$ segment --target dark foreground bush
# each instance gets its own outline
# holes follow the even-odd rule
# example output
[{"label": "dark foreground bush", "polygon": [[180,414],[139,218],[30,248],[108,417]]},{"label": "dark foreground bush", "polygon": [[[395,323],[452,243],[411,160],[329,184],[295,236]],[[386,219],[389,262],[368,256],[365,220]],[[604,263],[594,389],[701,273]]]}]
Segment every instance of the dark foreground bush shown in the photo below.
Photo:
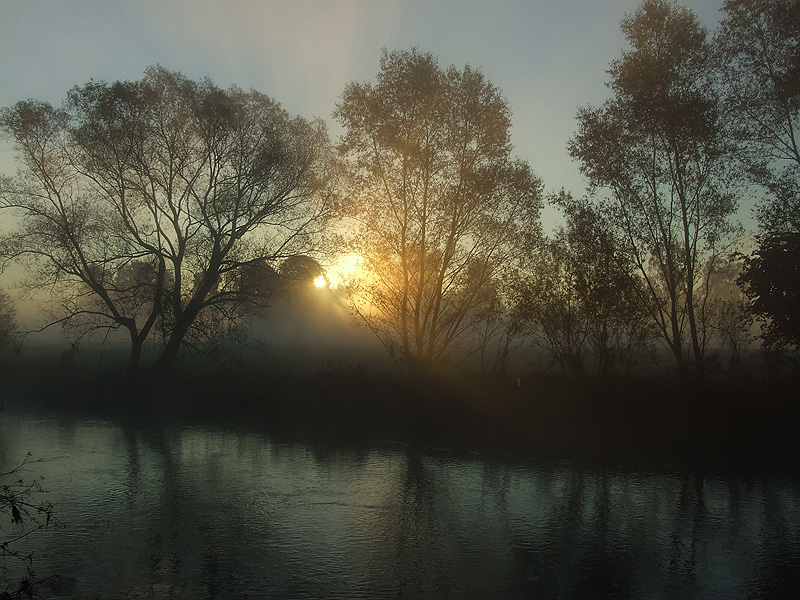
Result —
[{"label": "dark foreground bush", "polygon": [[6,393],[7,402],[36,401],[56,410],[87,410],[125,419],[153,419],[253,429],[284,439],[339,444],[371,444],[378,438],[514,457],[535,457],[633,465],[698,463],[736,466],[793,468],[800,445],[797,434],[800,418],[796,379],[728,383],[720,381],[690,388],[670,379],[635,378],[573,380],[541,375],[520,381],[463,377],[405,376],[352,369],[299,374],[210,369],[205,371],[177,370],[169,377],[156,380],[144,377],[133,385],[111,372],[75,373],[69,380],[48,378],[46,374],[20,377],[13,391]]}]

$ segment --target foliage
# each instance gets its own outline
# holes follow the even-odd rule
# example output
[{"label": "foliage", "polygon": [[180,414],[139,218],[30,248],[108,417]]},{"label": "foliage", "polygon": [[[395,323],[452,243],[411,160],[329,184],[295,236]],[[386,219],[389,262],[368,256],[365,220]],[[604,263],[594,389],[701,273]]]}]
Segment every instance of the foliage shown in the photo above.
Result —
[{"label": "foliage", "polygon": [[595,192],[605,189],[611,192],[610,199],[597,198],[598,209],[610,217],[605,221],[613,230],[613,237],[625,243],[620,249],[636,267],[644,281],[646,307],[659,336],[672,352],[681,375],[702,378],[706,344],[710,334],[705,313],[708,300],[708,281],[727,242],[737,231],[729,219],[736,209],[736,198],[729,187],[734,177],[725,158],[726,140],[719,122],[718,101],[710,86],[711,65],[706,34],[691,11],[664,0],[645,0],[637,11],[623,20],[622,29],[631,47],[609,69],[612,97],[600,108],[582,108],[578,113],[579,130],[568,145],[571,155],[579,161]]},{"label": "foliage", "polygon": [[625,256],[616,249],[618,242],[610,236],[611,230],[595,207],[584,200],[578,201],[563,193],[553,200],[564,210],[567,223],[531,257],[529,267],[517,284],[515,307],[521,319],[531,326],[534,342],[545,349],[565,374],[580,375],[590,372],[605,376],[620,371],[627,372],[631,370],[652,336],[641,301],[644,292],[641,280],[635,273],[633,265],[621,262]]},{"label": "foliage", "polygon": [[751,302],[751,310],[764,321],[765,333],[765,341],[770,345],[800,347],[800,234],[786,235],[769,235],[761,237],[759,247],[751,256],[744,258],[745,266],[739,280]]},{"label": "foliage", "polygon": [[[712,332],[716,347],[726,350],[728,354],[728,374],[738,378],[746,375],[748,370],[745,351],[750,349],[755,338],[753,331],[754,318],[748,308],[747,298],[737,282],[742,266],[741,253],[734,252],[725,257],[714,258],[717,263],[709,279],[707,308],[705,312],[706,325]],[[709,358],[710,363],[714,357],[713,353]]]},{"label": "foliage", "polygon": [[763,321],[765,343],[776,346],[797,346],[800,335],[798,319],[798,277],[800,226],[800,66],[800,2],[796,0],[727,0],[723,6],[726,16],[720,25],[715,41],[720,70],[720,86],[730,113],[731,128],[737,143],[736,157],[744,166],[751,181],[767,192],[758,208],[758,216],[761,230],[756,250],[744,260],[744,268],[739,280],[750,301],[750,310]]},{"label": "foliage", "polygon": [[800,105],[800,0],[727,0],[723,6],[725,16],[715,37],[715,50],[719,69],[720,89],[729,114],[730,126],[737,143],[737,157],[744,166],[751,180],[767,191],[769,195],[759,208],[759,219],[763,231],[777,233],[800,232]]},{"label": "foliage", "polygon": [[131,338],[130,370],[137,370],[143,342],[158,330],[164,343],[156,365],[168,366],[184,342],[204,339],[216,325],[236,321],[244,294],[232,274],[263,259],[274,261],[312,247],[335,206],[330,186],[335,172],[324,124],[293,117],[265,95],[233,87],[224,91],[207,80],[193,81],[159,67],[150,67],[141,81],[91,82],[71,90],[61,109],[33,100],[20,102],[0,113],[0,127],[16,146],[21,171],[15,179],[4,178],[0,187],[0,207],[20,216],[22,225],[1,240],[0,250],[5,258],[24,260],[32,271],[29,286],[52,290],[63,300],[57,320],[86,329],[125,329]]},{"label": "foliage", "polygon": [[297,255],[286,258],[281,264],[279,271],[281,278],[281,286],[286,293],[290,294],[299,292],[303,292],[307,293],[315,288],[315,282],[320,279],[327,284],[327,277],[324,269],[318,261],[308,256],[301,255]]},{"label": "foliage", "polygon": [[341,149],[350,169],[352,189],[348,215],[353,223],[347,250],[364,257],[364,276],[350,287],[352,305],[399,363],[409,370],[440,367],[480,347],[480,330],[493,310],[503,307],[497,298],[500,275],[513,261],[524,235],[538,231],[541,184],[524,162],[510,158],[510,111],[500,92],[475,69],[442,68],[431,54],[412,51],[384,53],[375,83],[349,83],[334,114],[345,128]]}]

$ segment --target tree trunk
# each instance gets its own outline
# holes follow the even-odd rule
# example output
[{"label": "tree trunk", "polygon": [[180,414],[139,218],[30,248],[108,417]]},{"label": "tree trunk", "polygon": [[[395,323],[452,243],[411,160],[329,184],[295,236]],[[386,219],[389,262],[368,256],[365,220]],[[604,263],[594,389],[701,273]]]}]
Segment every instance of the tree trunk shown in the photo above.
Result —
[{"label": "tree trunk", "polygon": [[143,340],[138,337],[131,335],[131,346],[128,363],[128,373],[132,380],[136,379],[140,365],[142,352]]},{"label": "tree trunk", "polygon": [[185,337],[195,317],[189,318],[186,312],[184,311],[170,335],[165,345],[153,365],[153,370],[159,374],[164,374],[174,362]]},{"label": "tree trunk", "polygon": [[704,365],[703,354],[699,344],[698,333],[693,303],[693,296],[690,291],[687,295],[687,308],[689,312],[688,317],[689,315],[690,334],[694,360],[695,372],[695,378],[701,383],[704,378]]}]

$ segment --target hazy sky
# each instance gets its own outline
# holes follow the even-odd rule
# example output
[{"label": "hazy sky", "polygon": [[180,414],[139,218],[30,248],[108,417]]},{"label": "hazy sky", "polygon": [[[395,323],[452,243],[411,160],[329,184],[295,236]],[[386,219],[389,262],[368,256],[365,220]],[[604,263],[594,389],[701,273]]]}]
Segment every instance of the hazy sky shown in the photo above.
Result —
[{"label": "hazy sky", "polygon": [[[320,116],[330,121],[333,135],[338,131],[330,116],[347,82],[372,80],[377,72],[381,49],[408,49],[415,46],[437,55],[442,65],[480,67],[487,78],[502,90],[512,109],[514,153],[527,160],[544,181],[548,191],[565,187],[580,196],[584,183],[564,147],[574,131],[574,116],[579,105],[600,104],[607,95],[605,70],[626,44],[618,26],[622,16],[638,7],[639,0],[343,0],[228,1],[110,0],[84,1],[0,0],[0,107],[31,97],[59,103],[69,88],[92,79],[140,79],[146,66],[157,63],[195,79],[207,75],[219,86],[235,85],[264,92],[282,103],[290,112],[307,117]],[[722,0],[687,0],[681,3],[692,9],[711,31],[719,19]],[[0,171],[7,173],[13,169],[6,144],[0,155]]]}]

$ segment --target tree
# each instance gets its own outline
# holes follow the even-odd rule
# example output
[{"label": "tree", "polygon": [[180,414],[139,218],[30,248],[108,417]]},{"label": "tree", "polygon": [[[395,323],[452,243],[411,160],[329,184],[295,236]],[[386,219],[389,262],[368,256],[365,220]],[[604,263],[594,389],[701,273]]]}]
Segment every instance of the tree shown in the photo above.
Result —
[{"label": "tree", "polygon": [[783,235],[770,235],[762,238],[758,249],[750,256],[745,258],[745,265],[739,281],[751,302],[751,310],[765,321],[765,340],[769,345],[800,347],[800,234]]},{"label": "tree", "polygon": [[266,309],[275,293],[279,288],[280,275],[267,259],[262,259],[258,261],[252,261],[244,265],[232,274],[234,288],[245,302],[246,310],[251,313],[257,314]]},{"label": "tree", "polygon": [[12,300],[7,292],[0,290],[0,353],[6,352],[10,347],[17,332],[16,315],[16,310]]},{"label": "tree", "polygon": [[643,287],[633,265],[623,262],[624,255],[617,250],[618,242],[611,237],[612,230],[595,207],[585,200],[576,200],[563,192],[552,200],[561,208],[566,218],[566,227],[558,230],[530,260],[529,267],[518,281],[514,305],[522,321],[529,323],[535,343],[544,348],[565,374],[580,375],[591,372],[604,376],[631,369],[653,336],[641,301]]},{"label": "tree", "polygon": [[758,207],[760,232],[757,238],[758,248],[745,260],[739,281],[749,298],[751,311],[765,322],[765,340],[769,346],[797,345],[800,338],[798,326],[798,240],[800,236],[800,0],[727,0],[722,8],[726,14],[715,39],[721,86],[737,147],[736,156],[743,165],[752,182],[767,193]]},{"label": "tree", "polygon": [[324,269],[317,260],[307,256],[301,255],[297,255],[286,258],[281,264],[279,271],[282,278],[284,286],[301,288],[306,290],[316,286],[318,281],[327,282],[327,277]]},{"label": "tree", "polygon": [[754,319],[748,305],[747,297],[743,292],[738,280],[742,267],[743,255],[739,252],[735,252],[719,262],[709,284],[709,295],[708,322],[715,335],[717,343],[729,352],[728,361],[728,373],[736,378],[746,376],[745,351],[755,339],[752,330]]},{"label": "tree", "polygon": [[349,83],[334,114],[346,129],[340,147],[351,172],[353,187],[349,216],[353,224],[348,241],[348,250],[364,258],[364,275],[351,286],[353,306],[396,360],[408,370],[440,367],[480,346],[478,330],[492,307],[497,307],[495,285],[501,271],[509,265],[525,232],[538,229],[542,185],[524,162],[510,158],[510,110],[497,88],[471,67],[442,69],[432,54],[413,51],[383,53],[375,83]]},{"label": "tree", "polygon": [[711,86],[709,48],[706,34],[691,11],[666,0],[645,0],[637,11],[624,19],[621,26],[631,47],[609,69],[612,97],[600,108],[582,108],[578,113],[578,132],[569,143],[570,154],[578,160],[595,193],[603,189],[611,191],[609,200],[597,199],[615,230],[614,237],[624,241],[623,249],[644,279],[646,305],[657,331],[673,355],[681,376],[702,379],[706,344],[710,333],[706,320],[709,278],[724,244],[737,232],[730,219],[736,208],[736,200],[729,188],[733,175],[725,160],[726,140],[719,122],[718,101]]},{"label": "tree", "polygon": [[729,115],[731,128],[738,145],[736,156],[743,164],[752,181],[768,192],[767,200],[759,208],[759,220],[763,231],[782,235],[791,232],[800,234],[800,0],[727,0],[722,7],[726,15],[714,39],[722,96]]},{"label": "tree", "polygon": [[291,116],[274,101],[255,91],[245,92],[235,86],[223,91],[207,80],[196,82],[160,67],[150,67],[141,81],[91,82],[71,90],[61,109],[29,99],[1,112],[0,128],[15,144],[21,169],[15,179],[4,178],[0,187],[0,207],[20,216],[20,226],[0,241],[3,257],[25,260],[32,271],[29,286],[55,290],[62,299],[59,321],[88,328],[126,329],[131,341],[129,371],[136,372],[145,340],[158,330],[164,343],[155,364],[162,369],[172,363],[184,341],[208,335],[210,326],[237,318],[243,295],[233,275],[247,265],[308,251],[333,209],[333,161],[324,124]]},{"label": "tree", "polygon": [[530,325],[534,343],[547,351],[552,359],[564,373],[579,376],[585,374],[589,328],[587,316],[578,294],[576,276],[572,269],[576,266],[570,261],[569,250],[562,230],[554,239],[546,241],[541,251],[529,263],[530,273],[518,282],[518,299],[515,305]]}]

